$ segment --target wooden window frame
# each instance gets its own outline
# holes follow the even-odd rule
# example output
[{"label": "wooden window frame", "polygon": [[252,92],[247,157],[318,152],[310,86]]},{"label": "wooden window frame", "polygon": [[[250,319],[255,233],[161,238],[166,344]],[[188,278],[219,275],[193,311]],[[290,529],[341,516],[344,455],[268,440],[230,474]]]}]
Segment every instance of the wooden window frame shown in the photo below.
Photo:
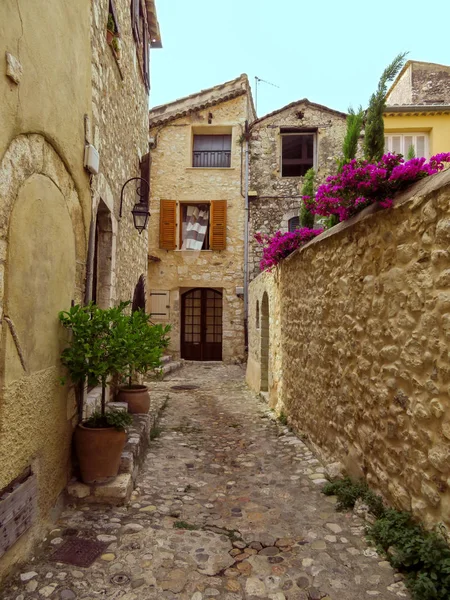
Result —
[{"label": "wooden window frame", "polygon": [[139,28],[140,23],[141,7],[140,0],[131,0],[130,8],[131,12],[131,24],[132,28],[133,36],[135,40],[136,44],[140,44],[141,40]]},{"label": "wooden window frame", "polygon": [[203,206],[207,205],[209,208],[208,223],[207,232],[204,238],[208,240],[207,241],[208,248],[202,248],[200,252],[210,251],[210,247],[211,223],[211,201],[198,202],[190,201],[179,201],[178,204],[177,216],[178,218],[178,250],[189,252],[192,252],[196,250],[182,250],[183,241],[182,236],[182,231],[183,217],[182,212],[184,206]]},{"label": "wooden window frame", "polygon": [[303,175],[283,175],[283,138],[288,137],[312,136],[313,140],[313,154],[312,165],[308,168],[317,168],[317,131],[305,131],[291,132],[287,133],[282,131],[280,133],[280,177],[287,179],[298,179],[305,176]]},{"label": "wooden window frame", "polygon": [[412,137],[414,140],[414,144],[415,148],[417,147],[416,140],[418,136],[424,137],[425,158],[429,159],[429,132],[423,131],[408,131],[392,132],[388,131],[390,132],[385,132],[385,151],[393,152],[392,147],[392,137],[401,137],[401,154],[406,158],[407,153],[409,148],[405,148],[405,137]]}]

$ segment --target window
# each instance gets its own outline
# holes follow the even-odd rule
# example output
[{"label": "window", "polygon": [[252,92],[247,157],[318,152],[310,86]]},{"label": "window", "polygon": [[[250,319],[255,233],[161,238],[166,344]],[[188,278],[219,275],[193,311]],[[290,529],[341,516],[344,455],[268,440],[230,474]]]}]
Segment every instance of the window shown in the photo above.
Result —
[{"label": "window", "polygon": [[160,236],[159,245],[160,249],[173,250],[177,249],[186,250],[224,250],[226,246],[227,216],[227,200],[222,200],[200,203],[182,202],[178,203],[173,200],[160,200]]},{"label": "window", "polygon": [[256,321],[255,326],[256,324],[256,329],[259,329],[260,327],[260,315],[259,300],[257,300],[256,307]]},{"label": "window", "polygon": [[424,133],[394,133],[385,136],[385,152],[389,152],[401,154],[406,157],[411,146],[414,148],[415,157],[424,157],[428,158],[428,135]]},{"label": "window", "polygon": [[209,204],[192,204],[182,203],[180,206],[180,246],[182,250],[209,250]]},{"label": "window", "polygon": [[281,177],[299,177],[304,175],[314,164],[315,135],[310,133],[303,134],[285,134],[281,136],[282,148]]},{"label": "window", "polygon": [[228,168],[231,164],[231,135],[194,135],[193,146],[193,167],[206,168]]},{"label": "window", "polygon": [[288,220],[288,230],[289,232],[293,232],[300,227],[300,221],[299,216],[296,216]]}]

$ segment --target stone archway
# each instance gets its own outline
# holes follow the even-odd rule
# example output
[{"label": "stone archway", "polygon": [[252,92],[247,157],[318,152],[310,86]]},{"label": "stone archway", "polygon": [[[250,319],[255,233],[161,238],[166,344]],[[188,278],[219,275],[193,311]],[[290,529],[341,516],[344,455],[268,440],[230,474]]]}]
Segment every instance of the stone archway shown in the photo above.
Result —
[{"label": "stone archway", "polygon": [[260,390],[267,393],[269,389],[269,301],[267,292],[264,292],[261,303],[260,336],[261,344],[260,355],[261,366],[260,374]]},{"label": "stone archway", "polygon": [[95,236],[94,259],[93,272],[92,295],[92,301],[101,308],[109,308],[113,303],[114,292],[113,281],[113,270],[115,256],[114,249],[114,241],[113,224],[111,212],[103,200],[100,200],[97,209],[95,225]]}]

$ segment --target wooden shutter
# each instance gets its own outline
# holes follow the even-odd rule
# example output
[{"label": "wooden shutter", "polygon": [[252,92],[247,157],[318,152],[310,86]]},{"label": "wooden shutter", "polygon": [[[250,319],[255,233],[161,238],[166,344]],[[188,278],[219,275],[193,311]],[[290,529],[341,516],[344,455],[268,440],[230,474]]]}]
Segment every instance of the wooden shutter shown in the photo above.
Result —
[{"label": "wooden shutter", "polygon": [[227,201],[224,200],[211,201],[211,215],[210,238],[210,250],[223,250],[226,248],[227,220]]},{"label": "wooden shutter", "polygon": [[140,17],[140,0],[131,0],[131,20],[133,35],[136,42],[139,43],[140,39],[139,29]]},{"label": "wooden shutter", "polygon": [[175,250],[176,246],[176,201],[170,200],[160,200],[160,242],[159,247],[162,249],[171,250]]},{"label": "wooden shutter", "polygon": [[150,89],[149,66],[149,42],[147,25],[144,22],[144,29],[143,52],[143,63],[144,81],[148,91]]},{"label": "wooden shutter", "polygon": [[150,297],[150,305],[149,310],[151,318],[155,320],[169,320],[170,300],[170,291],[152,290],[149,295]]},{"label": "wooden shutter", "polygon": [[114,0],[109,0],[109,13],[112,14],[116,27],[116,32],[119,37],[120,35],[120,31],[119,22],[117,17],[117,13],[115,5]]},{"label": "wooden shutter", "polygon": [[[150,186],[150,170],[151,160],[150,153],[148,153],[142,157],[140,163],[140,177],[148,183],[147,194],[139,199],[148,203],[149,198]],[[145,191],[146,187],[145,183],[141,184],[142,191]]]}]

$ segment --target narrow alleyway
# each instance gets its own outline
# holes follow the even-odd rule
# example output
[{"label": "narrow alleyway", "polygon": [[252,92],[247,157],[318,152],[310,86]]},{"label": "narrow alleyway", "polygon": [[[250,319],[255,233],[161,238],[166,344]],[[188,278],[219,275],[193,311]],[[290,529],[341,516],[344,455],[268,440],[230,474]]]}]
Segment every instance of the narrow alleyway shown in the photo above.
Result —
[{"label": "narrow alleyway", "polygon": [[[390,567],[364,542],[362,522],[350,513],[335,513],[334,500],[320,493],[324,470],[305,445],[284,427],[269,417],[267,407],[245,388],[243,367],[218,364],[189,364],[165,381],[154,383],[154,394],[169,395],[159,437],[153,441],[129,507],[66,509],[55,529],[30,563],[24,567],[1,595],[2,600],[25,600],[49,597],[62,600],[106,598],[128,600],[166,599],[195,600],[219,599],[328,600],[348,600],[408,598],[403,586]],[[49,561],[49,556],[67,535],[82,535],[110,543],[102,556],[86,569]],[[171,389],[178,385],[197,385],[198,389],[186,390]]]}]

